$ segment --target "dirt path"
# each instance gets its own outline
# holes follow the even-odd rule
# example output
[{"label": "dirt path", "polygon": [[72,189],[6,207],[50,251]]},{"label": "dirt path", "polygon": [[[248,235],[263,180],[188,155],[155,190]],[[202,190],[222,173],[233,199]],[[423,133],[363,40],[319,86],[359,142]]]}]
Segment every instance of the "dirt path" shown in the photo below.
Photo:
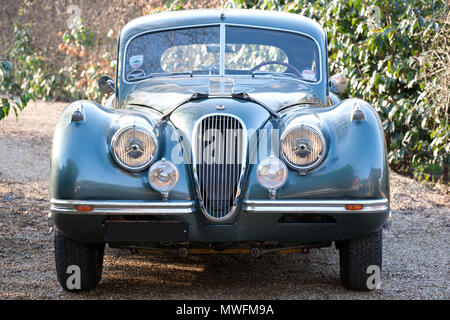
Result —
[{"label": "dirt path", "polygon": [[56,280],[53,251],[53,236],[49,234],[46,219],[48,208],[48,184],[51,142],[54,127],[58,116],[66,104],[37,102],[25,109],[18,121],[11,117],[0,123],[0,299],[222,299],[446,299],[450,299],[449,262],[449,237],[450,223],[449,196],[441,191],[432,190],[410,179],[391,173],[391,190],[393,214],[393,224],[390,230],[384,232],[384,259],[382,288],[373,292],[359,293],[345,290],[339,281],[338,252],[333,248],[314,250],[308,255],[298,254],[266,256],[256,260],[243,255],[178,258],[132,254],[126,251],[106,249],[103,279],[98,288],[92,292],[81,294],[70,294],[63,291]]}]

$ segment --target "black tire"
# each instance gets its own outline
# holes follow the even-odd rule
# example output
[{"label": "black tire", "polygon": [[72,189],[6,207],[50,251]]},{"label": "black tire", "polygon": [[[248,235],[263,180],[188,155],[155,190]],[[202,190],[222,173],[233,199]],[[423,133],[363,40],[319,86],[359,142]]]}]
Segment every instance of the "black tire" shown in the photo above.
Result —
[{"label": "black tire", "polygon": [[342,282],[348,289],[355,290],[365,290],[374,289],[368,287],[367,282],[372,273],[367,273],[370,265],[378,266],[381,274],[382,266],[382,229],[376,232],[367,236],[342,242],[338,244],[340,259],[340,277]]},{"label": "black tire", "polygon": [[[101,279],[102,269],[103,266],[104,244],[85,244],[64,236],[56,231],[54,243],[55,249],[55,257],[57,277],[64,290],[73,292],[76,291],[85,291],[94,289],[97,286]],[[73,276],[70,280],[69,288],[68,286],[68,279],[76,272],[69,266],[78,266],[79,268],[81,279],[78,286],[73,284]]]}]

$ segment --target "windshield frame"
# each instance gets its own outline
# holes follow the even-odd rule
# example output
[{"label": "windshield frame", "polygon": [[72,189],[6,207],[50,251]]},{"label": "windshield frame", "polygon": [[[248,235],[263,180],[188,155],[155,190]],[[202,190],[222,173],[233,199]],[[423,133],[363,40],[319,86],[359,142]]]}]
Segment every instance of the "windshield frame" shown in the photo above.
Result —
[{"label": "windshield frame", "polygon": [[[214,76],[225,77],[238,77],[241,75],[235,75],[225,74],[225,66],[226,26],[241,27],[256,29],[263,31],[266,30],[279,31],[287,33],[291,33],[303,36],[313,41],[319,54],[318,58],[319,78],[315,81],[310,81],[300,78],[297,80],[316,85],[321,83],[323,79],[323,68],[322,57],[323,53],[317,39],[303,32],[278,28],[262,26],[258,26],[238,23],[210,23],[206,24],[197,24],[155,29],[150,31],[144,31],[136,34],[127,41],[123,50],[121,77],[122,81],[126,84],[135,85],[152,77],[143,78],[136,81],[127,81],[125,69],[128,47],[131,42],[138,37],[144,35],[164,31],[202,27],[211,27],[218,26],[220,31],[219,35],[220,55],[219,59],[220,63],[219,74],[215,74]],[[198,76],[204,76],[208,77],[210,75],[195,75]],[[171,77],[169,73],[167,77]]]}]

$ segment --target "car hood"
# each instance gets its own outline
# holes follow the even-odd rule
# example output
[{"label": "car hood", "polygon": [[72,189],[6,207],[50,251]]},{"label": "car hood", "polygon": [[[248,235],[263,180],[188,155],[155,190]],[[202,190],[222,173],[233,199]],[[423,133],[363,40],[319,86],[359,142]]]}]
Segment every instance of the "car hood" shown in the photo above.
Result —
[{"label": "car hood", "polygon": [[133,105],[149,107],[163,113],[189,97],[194,93],[203,93],[211,95],[229,96],[233,93],[237,93],[244,92],[253,98],[263,103],[275,111],[287,106],[306,103],[320,106],[324,104],[315,92],[309,85],[302,81],[283,77],[263,76],[258,76],[253,77],[249,76],[237,77],[233,78],[221,77],[172,77],[158,78],[146,80],[137,84],[123,100],[123,105],[133,106]]}]

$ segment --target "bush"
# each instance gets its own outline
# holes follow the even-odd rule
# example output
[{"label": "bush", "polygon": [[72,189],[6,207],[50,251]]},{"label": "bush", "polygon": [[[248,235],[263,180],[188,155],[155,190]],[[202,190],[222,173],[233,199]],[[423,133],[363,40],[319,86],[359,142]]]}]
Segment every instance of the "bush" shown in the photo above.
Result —
[{"label": "bush", "polygon": [[80,26],[59,34],[61,41],[58,47],[59,59],[63,61],[63,67],[59,69],[57,64],[44,58],[33,46],[32,40],[29,35],[29,26],[14,25],[15,44],[8,54],[8,58],[15,66],[14,71],[9,74],[7,83],[0,88],[0,92],[10,92],[14,94],[21,92],[32,94],[38,99],[72,101],[82,99],[96,100],[100,102],[103,97],[102,93],[98,90],[97,83],[98,78],[106,72],[113,72],[115,65],[115,57],[108,52],[99,57],[96,52],[92,53],[91,49],[95,40],[93,35],[87,27],[81,24]]},{"label": "bush", "polygon": [[[24,93],[18,96],[17,96],[9,92],[7,94],[8,98],[4,97],[1,98],[0,109],[0,121],[8,116],[11,109],[13,109],[17,120],[18,116],[18,111],[22,111],[27,105],[30,100],[35,100],[34,94],[30,93]],[[0,58],[0,88],[8,88],[12,91],[18,91],[20,87],[17,82],[12,81],[15,80],[11,76],[11,72],[13,68],[9,61],[3,58]]]},{"label": "bush", "polygon": [[[99,77],[105,74],[114,74],[116,63],[115,55],[110,54],[110,49],[103,54],[95,52],[92,49],[96,40],[93,33],[84,25],[80,24],[79,26],[67,31],[64,33],[59,33],[62,41],[58,47],[59,51],[65,56],[64,61],[64,67],[58,72],[68,80],[64,88],[69,92],[68,99],[70,100],[87,99],[101,101],[104,95],[98,90],[97,81]],[[110,47],[114,48],[116,44],[115,39],[112,39],[112,29],[108,34],[107,38],[110,39]]]}]

